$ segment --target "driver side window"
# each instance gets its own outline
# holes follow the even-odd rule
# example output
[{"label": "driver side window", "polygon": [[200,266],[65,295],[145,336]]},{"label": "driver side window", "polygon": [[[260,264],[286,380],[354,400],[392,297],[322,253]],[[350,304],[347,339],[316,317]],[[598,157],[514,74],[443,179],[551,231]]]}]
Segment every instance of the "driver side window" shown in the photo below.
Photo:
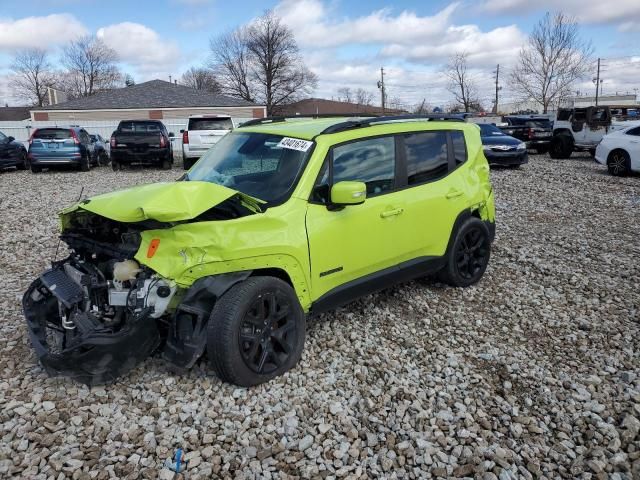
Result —
[{"label": "driver side window", "polygon": [[312,200],[324,203],[328,202],[330,186],[342,181],[356,181],[365,182],[367,189],[367,197],[373,197],[390,191],[394,188],[396,164],[395,141],[394,136],[367,139],[348,143],[333,148],[323,166],[319,176],[312,196]]}]

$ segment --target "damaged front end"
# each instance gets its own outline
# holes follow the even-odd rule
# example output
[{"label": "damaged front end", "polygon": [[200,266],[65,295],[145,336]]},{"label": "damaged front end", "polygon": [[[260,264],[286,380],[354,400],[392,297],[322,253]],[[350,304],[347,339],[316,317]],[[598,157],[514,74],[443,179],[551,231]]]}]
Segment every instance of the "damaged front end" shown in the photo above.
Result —
[{"label": "damaged front end", "polygon": [[[141,260],[154,255],[156,251],[140,252],[141,238],[144,231],[169,229],[183,222],[222,220],[254,213],[240,205],[241,199],[226,192],[221,202],[182,210],[176,208],[175,196],[172,212],[162,215],[149,212],[160,211],[158,196],[150,195],[148,188],[145,197],[122,200],[122,196],[133,196],[125,190],[120,197],[111,194],[82,202],[61,213],[62,232],[59,238],[69,246],[70,254],[66,259],[55,262],[30,285],[23,297],[23,308],[30,338],[39,360],[50,376],[67,376],[88,385],[109,383],[133,368],[163,345],[165,357],[181,369],[191,367],[204,350],[207,320],[216,297],[222,294],[226,286],[241,280],[243,276],[223,275],[211,284],[201,281],[188,288],[160,275]],[[134,207],[113,209],[115,200]],[[171,183],[168,188],[177,191]],[[165,196],[165,189],[158,189]],[[146,203],[150,208],[140,207]]]}]

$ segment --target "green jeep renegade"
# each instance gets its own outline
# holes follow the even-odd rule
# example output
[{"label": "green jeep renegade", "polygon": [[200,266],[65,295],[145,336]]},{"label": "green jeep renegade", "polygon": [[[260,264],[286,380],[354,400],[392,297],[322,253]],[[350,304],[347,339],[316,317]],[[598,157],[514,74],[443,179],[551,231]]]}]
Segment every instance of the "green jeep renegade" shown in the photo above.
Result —
[{"label": "green jeep renegade", "polygon": [[433,274],[453,286],[466,287],[479,281],[487,267],[494,230],[494,198],[477,125],[456,121],[421,117],[274,119],[253,120],[222,138],[179,181],[146,185],[83,200],[60,213],[62,238],[72,253],[36,279],[24,294],[23,305],[31,341],[44,368],[51,375],[66,375],[91,385],[112,381],[158,349],[176,369],[189,369],[204,352],[221,379],[246,387],[264,382],[293,368],[303,352],[306,315],[327,310],[400,281]]}]

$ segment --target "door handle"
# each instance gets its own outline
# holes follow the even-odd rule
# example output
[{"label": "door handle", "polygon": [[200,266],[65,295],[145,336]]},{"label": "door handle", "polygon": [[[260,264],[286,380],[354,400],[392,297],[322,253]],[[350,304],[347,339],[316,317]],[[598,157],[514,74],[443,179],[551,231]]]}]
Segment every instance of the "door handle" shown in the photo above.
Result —
[{"label": "door handle", "polygon": [[401,208],[396,208],[398,209],[387,210],[381,213],[380,216],[382,218],[386,218],[397,215],[401,214],[403,211],[403,209]]},{"label": "door handle", "polygon": [[451,199],[456,198],[463,195],[464,192],[463,192],[459,190],[451,190],[445,195],[447,199]]}]

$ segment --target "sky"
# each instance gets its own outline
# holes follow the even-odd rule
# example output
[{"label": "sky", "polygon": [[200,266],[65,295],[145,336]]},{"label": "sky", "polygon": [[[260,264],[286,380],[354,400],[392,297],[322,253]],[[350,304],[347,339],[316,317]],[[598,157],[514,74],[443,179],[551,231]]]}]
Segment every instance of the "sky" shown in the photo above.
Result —
[{"label": "sky", "polygon": [[[340,87],[363,88],[380,98],[376,83],[384,66],[388,97],[408,106],[424,100],[430,105],[446,106],[451,100],[443,70],[448,58],[456,52],[466,52],[483,101],[487,107],[491,106],[496,65],[500,64],[501,101],[512,100],[514,95],[509,86],[508,74],[531,30],[547,11],[561,10],[578,20],[583,38],[592,41],[595,57],[602,57],[603,93],[631,92],[640,87],[640,0],[535,0],[473,0],[443,1],[411,0],[388,2],[377,0],[295,0],[234,2],[219,0],[109,0],[0,0],[0,103],[18,105],[7,82],[12,57],[19,49],[33,47],[46,49],[55,64],[64,43],[81,35],[95,34],[117,52],[122,70],[132,75],[136,82],[159,78],[178,78],[189,67],[202,65],[209,60],[209,40],[255,18],[268,9],[273,9],[293,31],[306,65],[319,76],[319,84],[312,96],[328,98],[335,97]],[[596,92],[590,77],[574,86],[583,94]],[[595,76],[595,62],[591,67]]]}]

